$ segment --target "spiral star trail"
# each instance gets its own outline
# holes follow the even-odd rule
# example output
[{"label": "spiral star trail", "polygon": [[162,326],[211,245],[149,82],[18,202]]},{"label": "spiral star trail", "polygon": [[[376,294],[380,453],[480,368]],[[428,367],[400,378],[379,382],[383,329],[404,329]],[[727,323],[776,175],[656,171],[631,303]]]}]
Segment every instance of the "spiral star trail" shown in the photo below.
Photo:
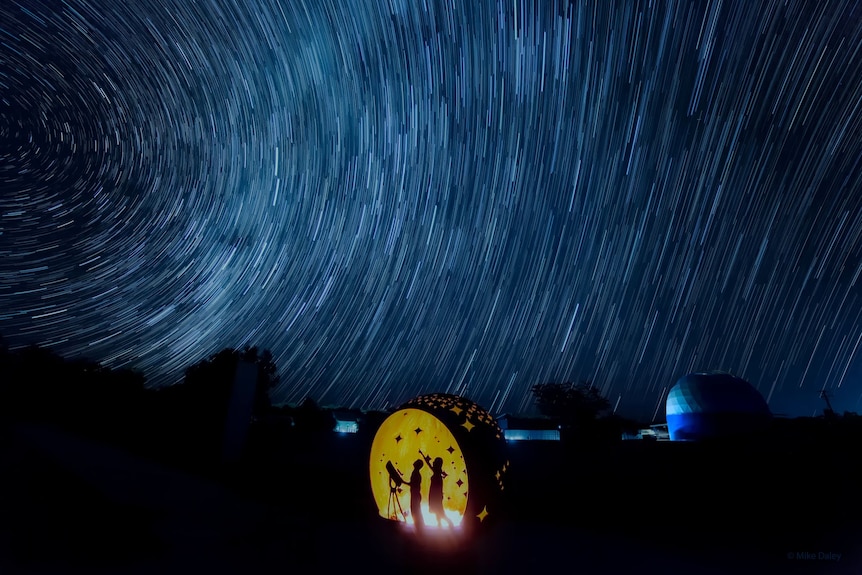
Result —
[{"label": "spiral star trail", "polygon": [[248,344],[271,349],[283,380],[274,399],[379,408],[432,390],[463,394],[495,413],[529,410],[533,383],[590,380],[623,412],[652,416],[672,383],[689,371],[720,368],[750,380],[777,410],[809,413],[821,407],[816,391],[833,390],[837,409],[856,409],[862,390],[862,139],[862,8],[856,2],[491,2],[147,0],[125,3],[96,0],[6,0],[0,10],[0,331],[13,347],[36,342],[60,353],[143,370],[152,386],[177,382],[186,367],[220,349]]}]

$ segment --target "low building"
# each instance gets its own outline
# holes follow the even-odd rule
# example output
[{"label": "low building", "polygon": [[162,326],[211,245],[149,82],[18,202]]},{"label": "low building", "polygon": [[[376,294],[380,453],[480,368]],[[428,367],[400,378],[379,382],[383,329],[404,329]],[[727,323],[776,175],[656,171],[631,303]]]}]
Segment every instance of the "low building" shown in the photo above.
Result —
[{"label": "low building", "polygon": [[513,416],[508,414],[505,414],[497,418],[497,422],[504,433],[504,438],[508,441],[560,441],[560,426],[556,421],[545,418],[530,418]]},{"label": "low building", "polygon": [[358,433],[359,429],[359,422],[360,416],[355,413],[347,411],[336,410],[331,413],[335,421],[334,431],[338,433]]}]

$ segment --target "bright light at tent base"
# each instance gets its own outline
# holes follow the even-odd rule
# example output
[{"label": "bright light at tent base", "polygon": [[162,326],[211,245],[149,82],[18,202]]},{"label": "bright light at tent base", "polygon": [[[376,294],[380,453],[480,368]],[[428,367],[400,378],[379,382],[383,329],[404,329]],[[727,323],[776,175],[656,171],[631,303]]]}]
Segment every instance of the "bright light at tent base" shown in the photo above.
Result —
[{"label": "bright light at tent base", "polygon": [[[445,531],[447,530],[458,531],[460,527],[463,518],[461,514],[456,511],[450,510],[444,510],[445,515],[451,523],[451,526],[447,524],[445,520],[441,521],[433,514],[431,513],[428,505],[422,502],[421,508],[425,529],[440,530]],[[406,523],[411,529],[415,530],[415,524],[413,516],[408,514],[406,518]]]}]

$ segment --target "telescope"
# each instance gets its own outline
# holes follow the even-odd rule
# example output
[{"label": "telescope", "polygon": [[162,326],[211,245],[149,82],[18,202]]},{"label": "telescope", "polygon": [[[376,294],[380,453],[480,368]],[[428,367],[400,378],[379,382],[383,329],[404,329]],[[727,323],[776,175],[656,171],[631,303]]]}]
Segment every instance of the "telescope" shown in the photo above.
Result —
[{"label": "telescope", "polygon": [[406,515],[401,505],[398,495],[397,490],[404,482],[399,473],[390,460],[385,465],[387,471],[389,475],[389,481],[390,489],[389,500],[387,510],[387,515],[390,519],[403,521],[406,520]]},{"label": "telescope", "polygon": [[389,475],[391,484],[394,484],[394,487],[399,487],[402,485],[403,481],[399,473],[394,466],[391,461],[387,461],[386,465],[386,469]]}]

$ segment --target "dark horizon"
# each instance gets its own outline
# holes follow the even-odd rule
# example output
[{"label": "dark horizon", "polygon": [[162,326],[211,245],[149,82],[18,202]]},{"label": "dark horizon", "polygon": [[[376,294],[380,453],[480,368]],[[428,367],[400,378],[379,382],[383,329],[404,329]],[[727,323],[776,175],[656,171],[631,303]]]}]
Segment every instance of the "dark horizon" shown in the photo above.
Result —
[{"label": "dark horizon", "polygon": [[591,6],[495,3],[405,5],[370,1],[341,6],[309,1],[302,10],[280,0],[146,1],[120,6],[103,2],[15,0],[0,5],[0,79],[0,331],[12,346],[39,344],[67,357],[84,356],[113,367],[139,368],[154,386],[180,381],[185,368],[227,346],[269,348],[283,377],[273,399],[379,409],[431,391],[462,394],[494,413],[531,411],[534,383],[589,380],[623,414],[645,419],[663,413],[662,396],[680,377],[694,371],[725,370],[754,384],[776,414],[809,415],[823,411],[819,390],[829,389],[837,412],[862,408],[862,139],[861,11],[855,2],[733,2],[705,5],[670,2],[651,7],[620,1]]},{"label": "dark horizon", "polygon": [[[366,408],[340,404],[320,403],[316,397],[306,396],[294,401],[268,400],[268,404],[277,409],[299,407],[309,400],[322,410],[358,410],[365,413],[378,412],[391,412],[403,406],[404,402]],[[817,392],[818,404],[810,413],[785,413],[772,410],[772,415],[779,418],[805,418],[847,414],[856,415],[856,411],[847,409],[841,400],[836,404],[834,394],[827,391],[828,403],[821,392]],[[651,418],[637,412],[626,412],[614,409],[614,403],[608,400],[607,407],[596,412],[600,417],[617,416],[631,423],[650,424],[666,423],[665,410],[665,402],[661,403]],[[80,368],[85,365],[96,365],[111,370],[112,368],[90,357],[63,357],[48,348],[35,346],[36,349],[50,354],[65,367],[53,373],[75,378],[79,378]],[[10,358],[17,356],[24,361],[20,364],[12,363],[8,366],[18,374],[17,380],[19,384],[21,371],[38,370],[39,366],[32,362],[41,355],[18,355],[36,344],[17,348],[9,348]],[[491,415],[498,417],[505,415],[530,418],[553,418],[557,417],[543,412],[538,396],[533,392],[531,402],[523,412],[500,412]],[[148,384],[144,373],[132,367],[113,368],[112,373],[119,375],[125,372],[131,372],[133,381],[140,381],[144,389],[157,390],[163,387]],[[77,383],[84,385],[78,391],[86,393],[88,387],[97,381],[85,376]],[[258,357],[263,350],[256,348],[244,348]],[[220,352],[231,351],[240,354],[243,350],[236,348],[226,348]],[[216,355],[212,355],[206,358],[201,358],[201,363],[210,363]],[[177,383],[178,385],[188,383],[187,373]],[[276,367],[276,376],[280,379],[287,374],[279,374]],[[0,333],[0,343],[7,345],[5,340]],[[13,376],[12,372],[5,375]]]}]

